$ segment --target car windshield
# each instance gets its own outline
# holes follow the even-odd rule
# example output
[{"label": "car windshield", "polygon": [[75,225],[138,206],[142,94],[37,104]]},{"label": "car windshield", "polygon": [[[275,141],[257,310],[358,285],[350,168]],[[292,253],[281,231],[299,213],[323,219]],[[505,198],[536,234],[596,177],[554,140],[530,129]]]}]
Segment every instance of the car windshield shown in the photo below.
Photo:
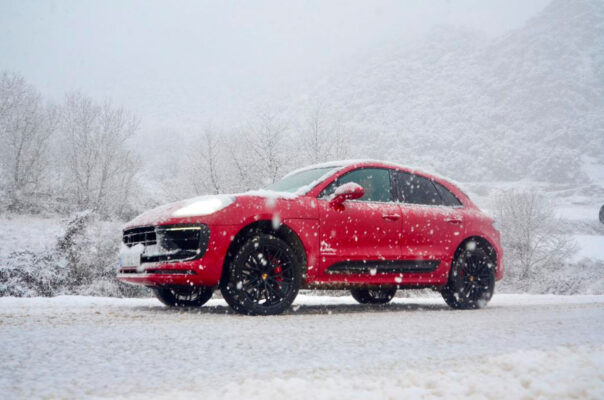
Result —
[{"label": "car windshield", "polygon": [[307,191],[317,184],[317,180],[331,171],[335,171],[339,167],[331,166],[332,167],[327,167],[305,170],[286,176],[280,180],[266,187],[265,189],[274,191],[289,192],[293,193],[298,191],[308,185]]}]

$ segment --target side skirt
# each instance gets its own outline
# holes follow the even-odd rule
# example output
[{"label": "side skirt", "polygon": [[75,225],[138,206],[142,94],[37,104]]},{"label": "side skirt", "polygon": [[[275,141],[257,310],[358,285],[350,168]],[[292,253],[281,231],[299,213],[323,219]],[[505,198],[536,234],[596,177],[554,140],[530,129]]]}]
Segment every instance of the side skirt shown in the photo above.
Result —
[{"label": "side skirt", "polygon": [[301,289],[312,290],[348,290],[356,288],[371,289],[396,288],[400,290],[409,289],[407,290],[429,289],[439,291],[444,287],[443,285],[423,284],[371,284],[334,282],[317,282],[315,283],[307,283],[302,285]]},{"label": "side skirt", "polygon": [[435,271],[441,262],[437,260],[364,260],[362,261],[348,261],[336,263],[327,268],[325,272],[329,274],[368,274],[372,275],[381,274],[404,273],[429,273]]}]

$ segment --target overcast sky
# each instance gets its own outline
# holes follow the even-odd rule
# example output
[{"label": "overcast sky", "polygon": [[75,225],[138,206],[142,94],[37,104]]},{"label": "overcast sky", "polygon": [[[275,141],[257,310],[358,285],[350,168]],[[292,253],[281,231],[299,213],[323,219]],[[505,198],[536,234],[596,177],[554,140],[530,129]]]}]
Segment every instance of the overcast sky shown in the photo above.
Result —
[{"label": "overcast sky", "polygon": [[282,89],[308,80],[342,60],[384,42],[397,41],[404,43],[440,24],[458,25],[495,35],[519,27],[529,18],[544,8],[550,0],[436,1],[197,1],[0,1],[0,69],[18,72],[48,96],[60,99],[66,91],[79,90],[98,99],[110,98],[136,112],[144,122],[184,123],[236,112],[240,107],[277,89]]}]

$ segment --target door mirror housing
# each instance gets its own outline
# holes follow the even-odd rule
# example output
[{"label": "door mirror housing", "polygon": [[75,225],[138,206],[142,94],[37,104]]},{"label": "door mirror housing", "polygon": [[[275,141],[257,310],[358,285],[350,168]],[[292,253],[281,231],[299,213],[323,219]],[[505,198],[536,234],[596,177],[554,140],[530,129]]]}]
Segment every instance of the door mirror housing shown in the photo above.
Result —
[{"label": "door mirror housing", "polygon": [[353,182],[349,182],[337,187],[330,199],[330,204],[335,207],[339,206],[347,200],[351,200],[360,198],[364,196],[365,192],[362,186],[358,184]]}]

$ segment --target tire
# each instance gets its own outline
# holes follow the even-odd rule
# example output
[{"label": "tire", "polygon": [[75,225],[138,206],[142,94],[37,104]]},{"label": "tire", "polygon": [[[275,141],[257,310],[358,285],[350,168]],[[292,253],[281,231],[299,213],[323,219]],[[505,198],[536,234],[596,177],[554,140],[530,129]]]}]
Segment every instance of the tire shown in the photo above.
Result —
[{"label": "tire", "polygon": [[492,297],[494,292],[495,280],[495,265],[492,261],[487,253],[482,249],[477,247],[472,250],[464,250],[457,255],[452,264],[448,282],[441,292],[446,303],[451,307],[455,309],[476,309],[483,308]]},{"label": "tire", "polygon": [[604,224],[604,205],[600,208],[599,215],[599,219],[600,223]]},{"label": "tire", "polygon": [[358,303],[363,304],[385,304],[391,301],[396,293],[397,289],[395,288],[385,288],[383,289],[351,289],[351,293],[353,297]]},{"label": "tire", "polygon": [[230,264],[225,276],[221,282],[221,291],[224,298],[231,308],[239,313],[250,315],[273,315],[282,313],[291,305],[298,293],[301,283],[301,264],[292,248],[285,242],[271,235],[259,234],[246,241],[238,251]]},{"label": "tire", "polygon": [[153,288],[153,292],[160,302],[170,307],[199,307],[205,304],[212,296],[214,289],[213,287],[197,286],[163,286],[159,287]]}]

